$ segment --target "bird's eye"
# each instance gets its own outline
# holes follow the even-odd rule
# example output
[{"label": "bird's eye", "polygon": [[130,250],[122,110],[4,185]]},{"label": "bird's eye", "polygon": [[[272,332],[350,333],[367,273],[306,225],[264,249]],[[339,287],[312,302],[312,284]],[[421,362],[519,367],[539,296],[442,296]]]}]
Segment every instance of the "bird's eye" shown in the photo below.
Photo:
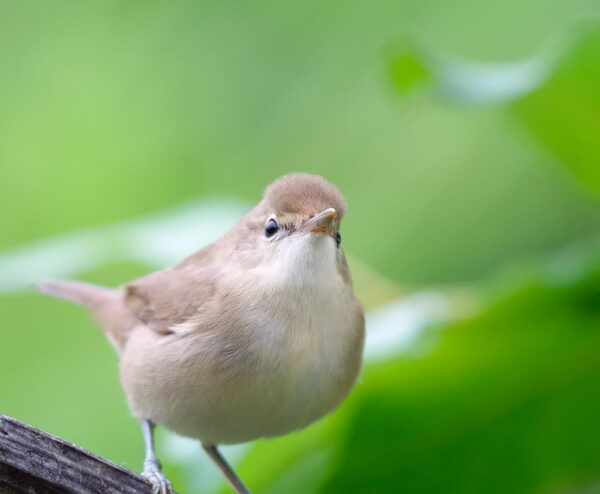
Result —
[{"label": "bird's eye", "polygon": [[335,238],[337,246],[339,247],[341,243],[341,234],[338,232],[337,231]]},{"label": "bird's eye", "polygon": [[267,237],[271,237],[273,235],[278,231],[279,227],[278,223],[273,219],[271,219],[266,223],[265,228],[265,234]]}]

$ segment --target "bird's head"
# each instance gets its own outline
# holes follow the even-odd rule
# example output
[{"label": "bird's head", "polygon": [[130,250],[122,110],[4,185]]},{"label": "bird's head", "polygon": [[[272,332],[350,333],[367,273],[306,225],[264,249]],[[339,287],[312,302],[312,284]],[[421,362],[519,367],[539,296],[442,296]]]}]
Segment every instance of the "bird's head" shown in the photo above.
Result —
[{"label": "bird's head", "polygon": [[339,246],[341,239],[339,232],[340,223],[346,208],[345,202],[338,189],[320,176],[300,173],[296,173],[282,176],[266,188],[263,200],[259,206],[260,216],[264,223],[263,228],[265,242],[274,243],[280,242],[287,238],[293,241],[299,238],[310,238],[312,242],[322,240],[334,243]]},{"label": "bird's head", "polygon": [[262,262],[271,263],[273,270],[283,271],[288,277],[316,279],[334,274],[335,270],[346,277],[347,268],[341,245],[340,224],[346,209],[345,201],[337,188],[320,176],[302,173],[294,173],[280,177],[266,188],[263,199],[247,216],[242,222],[248,235],[252,238],[252,245],[261,255]]}]

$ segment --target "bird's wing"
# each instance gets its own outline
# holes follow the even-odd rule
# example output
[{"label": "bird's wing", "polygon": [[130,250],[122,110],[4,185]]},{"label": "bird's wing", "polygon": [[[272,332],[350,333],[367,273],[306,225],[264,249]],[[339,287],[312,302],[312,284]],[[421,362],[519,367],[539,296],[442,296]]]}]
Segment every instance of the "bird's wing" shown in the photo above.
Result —
[{"label": "bird's wing", "polygon": [[212,268],[188,264],[149,274],[124,286],[125,292],[125,304],[138,320],[154,331],[164,334],[170,334],[174,332],[174,327],[187,321],[196,314],[214,297],[215,289],[215,277]]}]

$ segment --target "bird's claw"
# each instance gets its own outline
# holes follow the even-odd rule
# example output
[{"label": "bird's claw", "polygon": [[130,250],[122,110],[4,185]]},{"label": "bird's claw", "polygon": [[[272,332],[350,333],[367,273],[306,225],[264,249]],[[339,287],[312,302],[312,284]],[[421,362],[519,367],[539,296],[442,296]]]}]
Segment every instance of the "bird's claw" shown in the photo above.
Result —
[{"label": "bird's claw", "polygon": [[159,464],[152,462],[146,462],[144,465],[144,470],[142,475],[151,485],[153,494],[176,494],[170,482],[162,471]]}]

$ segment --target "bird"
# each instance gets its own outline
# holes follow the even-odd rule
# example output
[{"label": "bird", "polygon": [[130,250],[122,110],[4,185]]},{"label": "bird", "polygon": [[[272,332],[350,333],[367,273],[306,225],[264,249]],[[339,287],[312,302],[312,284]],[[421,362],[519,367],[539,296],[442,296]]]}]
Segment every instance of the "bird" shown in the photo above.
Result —
[{"label": "bird", "polygon": [[341,244],[340,225],[347,205],[338,188],[317,174],[291,173],[278,178],[265,189],[262,199],[219,239],[187,257],[177,265],[151,273],[113,289],[77,281],[55,280],[38,282],[39,291],[88,307],[115,349],[119,359],[120,379],[131,413],[140,423],[145,443],[144,477],[150,482],[154,494],[174,493],[156,454],[152,439],[156,424],[187,437],[197,439],[237,494],[250,492],[219,451],[219,446],[284,435],[304,428],[338,408],[353,388],[361,372],[365,334],[365,320],[362,306],[354,292],[350,271]]}]

